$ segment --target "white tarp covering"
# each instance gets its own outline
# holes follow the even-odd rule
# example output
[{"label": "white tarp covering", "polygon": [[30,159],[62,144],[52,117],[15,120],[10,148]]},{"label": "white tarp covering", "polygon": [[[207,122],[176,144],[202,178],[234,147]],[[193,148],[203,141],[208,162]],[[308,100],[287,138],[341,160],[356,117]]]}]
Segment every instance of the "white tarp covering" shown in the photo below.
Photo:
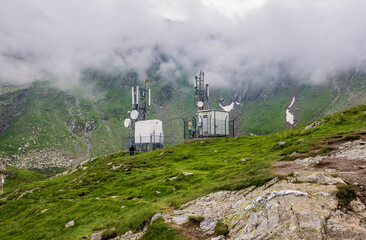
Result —
[{"label": "white tarp covering", "polygon": [[136,144],[143,143],[151,143],[149,142],[156,143],[163,143],[163,138],[164,138],[162,125],[162,121],[154,119],[155,120],[148,120],[135,122],[135,142]]}]

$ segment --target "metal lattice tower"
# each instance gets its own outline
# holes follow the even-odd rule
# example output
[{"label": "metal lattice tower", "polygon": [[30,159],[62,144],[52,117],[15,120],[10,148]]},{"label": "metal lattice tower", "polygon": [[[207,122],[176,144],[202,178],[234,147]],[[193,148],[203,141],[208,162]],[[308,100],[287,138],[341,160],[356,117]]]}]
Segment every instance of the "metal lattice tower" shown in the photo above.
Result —
[{"label": "metal lattice tower", "polygon": [[[196,102],[199,109],[199,110],[203,110],[204,108],[205,103],[207,107],[209,109],[210,109],[209,98],[209,85],[204,83],[204,72],[201,70],[198,77],[197,75],[195,78],[195,102]],[[200,102],[202,102],[202,106],[199,105],[201,105]]]}]

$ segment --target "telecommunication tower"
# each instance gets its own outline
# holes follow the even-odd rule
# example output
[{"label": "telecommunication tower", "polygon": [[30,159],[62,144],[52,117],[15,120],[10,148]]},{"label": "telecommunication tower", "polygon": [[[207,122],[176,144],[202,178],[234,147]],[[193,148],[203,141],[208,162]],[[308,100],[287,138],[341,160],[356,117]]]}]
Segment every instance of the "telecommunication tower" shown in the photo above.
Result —
[{"label": "telecommunication tower", "polygon": [[195,88],[195,101],[199,110],[204,110],[205,102],[207,107],[209,109],[210,109],[209,98],[209,85],[204,83],[204,72],[201,70],[198,76],[195,76],[194,86]]},{"label": "telecommunication tower", "polygon": [[147,109],[151,104],[151,89],[147,89],[148,78],[146,79],[144,88],[136,86],[136,88],[132,87],[132,111],[128,111],[130,118],[126,118],[124,122],[124,127],[129,128],[129,144],[132,145],[134,144],[138,152],[139,151],[145,151],[152,150],[163,147],[164,138],[162,121],[156,119],[146,120]]}]

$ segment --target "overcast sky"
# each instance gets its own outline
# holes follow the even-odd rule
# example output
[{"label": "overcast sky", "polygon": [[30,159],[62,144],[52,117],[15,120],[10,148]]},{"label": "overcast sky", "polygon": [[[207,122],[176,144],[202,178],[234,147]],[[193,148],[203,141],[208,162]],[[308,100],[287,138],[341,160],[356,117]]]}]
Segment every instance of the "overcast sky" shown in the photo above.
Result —
[{"label": "overcast sky", "polygon": [[76,81],[81,69],[92,66],[96,67],[115,66],[121,69],[133,69],[139,72],[140,79],[145,79],[145,72],[158,53],[164,54],[168,61],[161,65],[161,73],[173,79],[178,73],[176,69],[183,69],[193,76],[202,68],[211,84],[222,85],[234,81],[267,81],[279,78],[285,74],[298,81],[319,82],[330,76],[353,67],[359,67],[364,69],[366,57],[366,0],[193,0],[42,0],[0,0],[0,78],[17,82],[31,81],[50,73],[63,82]]}]

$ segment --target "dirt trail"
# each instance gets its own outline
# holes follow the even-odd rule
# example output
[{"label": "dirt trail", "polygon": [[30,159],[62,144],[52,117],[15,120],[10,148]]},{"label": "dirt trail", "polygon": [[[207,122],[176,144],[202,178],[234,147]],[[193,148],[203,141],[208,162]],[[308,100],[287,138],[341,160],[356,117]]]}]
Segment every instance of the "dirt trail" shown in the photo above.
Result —
[{"label": "dirt trail", "polygon": [[358,140],[357,141],[341,143],[331,146],[334,150],[329,154],[325,156],[319,156],[302,159],[297,159],[294,161],[282,161],[273,163],[274,171],[276,174],[285,176],[291,173],[298,172],[322,172],[336,175],[340,177],[349,184],[355,185],[359,190],[361,195],[360,198],[363,203],[366,204],[366,142]]}]

